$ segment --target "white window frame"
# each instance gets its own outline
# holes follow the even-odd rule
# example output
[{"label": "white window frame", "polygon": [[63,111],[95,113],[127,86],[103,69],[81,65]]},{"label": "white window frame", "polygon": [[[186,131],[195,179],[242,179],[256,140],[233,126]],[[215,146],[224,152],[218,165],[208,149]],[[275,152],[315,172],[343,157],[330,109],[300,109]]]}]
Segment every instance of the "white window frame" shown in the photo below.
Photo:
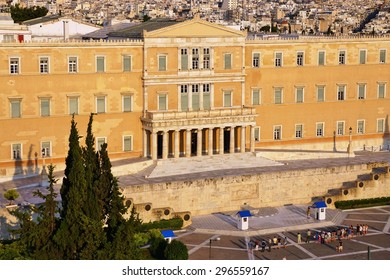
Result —
[{"label": "white window frame", "polygon": [[[48,56],[39,56],[39,73],[42,74],[49,74],[50,72],[50,57]],[[42,60],[46,60],[46,62],[44,61]]]},{"label": "white window frame", "polygon": [[[304,87],[302,86],[296,86],[295,89],[295,98],[296,103],[304,103]],[[300,89],[302,90],[301,95],[302,93],[302,99],[300,102],[298,99],[298,94]]]},{"label": "white window frame", "polygon": [[[41,117],[49,117],[51,114],[51,98],[49,97],[43,97],[39,98],[40,114]],[[41,103],[45,101],[49,102],[48,103],[48,112],[47,114],[43,114],[42,106],[43,104]]]},{"label": "white window frame", "polygon": [[[362,100],[366,99],[367,85],[366,83],[359,83],[357,87],[357,98],[358,100]],[[363,96],[360,96],[360,90],[362,86],[363,88]]]},{"label": "white window frame", "polygon": [[[9,99],[10,105],[10,117],[13,118],[21,118],[22,116],[22,99],[20,98],[11,98]],[[18,116],[14,116],[12,108],[12,103],[15,102],[19,103],[19,112]]]},{"label": "white window frame", "polygon": [[[387,62],[387,49],[380,49],[379,52],[379,63],[383,64]],[[383,61],[381,55],[383,51],[384,53],[384,59]]]},{"label": "white window frame", "polygon": [[[20,160],[22,159],[23,151],[23,144],[21,143],[12,143],[11,146],[11,159],[14,160]],[[17,148],[13,146],[15,145],[18,145],[20,147],[19,154],[15,154],[14,152],[14,148]]]},{"label": "white window frame", "polygon": [[[359,64],[367,64],[367,49],[359,49]],[[362,61],[362,52],[364,52],[364,61]]]},{"label": "white window frame", "polygon": [[[168,55],[166,54],[158,54],[157,57],[158,66],[158,70],[159,72],[163,72],[167,71],[168,67]],[[160,62],[160,58],[164,58],[165,62],[165,67],[163,68]]]},{"label": "white window frame", "polygon": [[[96,69],[96,73],[105,73],[106,71],[106,56],[104,55],[96,55],[95,57]],[[103,70],[99,70],[98,67],[98,61],[99,59],[103,59]]]},{"label": "white window frame", "polygon": [[[274,87],[274,104],[283,104],[283,87]],[[276,97],[276,91],[279,90],[280,90],[280,102],[277,103],[276,100],[277,102]]]},{"label": "white window frame", "polygon": [[274,125],[273,128],[273,140],[282,140],[282,125]]},{"label": "white window frame", "polygon": [[[51,141],[41,141],[40,146],[40,155],[45,157],[46,158],[51,157],[52,155],[52,145]],[[44,147],[44,144],[47,143],[50,145],[48,147]],[[46,154],[43,154],[44,153]]]},{"label": "white window frame", "polygon": [[[323,122],[316,122],[316,137],[324,137],[325,133],[325,123]],[[319,125],[323,126],[321,128],[321,130],[319,130]]]},{"label": "white window frame", "polygon": [[[347,88],[345,84],[338,84],[337,87],[337,101],[345,101],[346,99],[346,88]],[[341,86],[343,90],[342,93],[343,93],[342,98],[339,97],[341,97],[340,95],[341,91],[339,90],[340,88]]]},{"label": "white window frame", "polygon": [[[14,75],[16,75],[20,74],[21,66],[21,61],[20,57],[14,56],[10,57],[9,58],[9,74]],[[14,62],[18,62],[16,64],[12,63]]]},{"label": "white window frame", "polygon": [[[123,94],[122,97],[122,112],[132,112],[133,110],[133,95],[129,94]],[[125,110],[125,99],[128,98],[130,99],[130,105],[129,103],[130,108],[129,110]]]},{"label": "white window frame", "polygon": [[[365,120],[360,120],[362,119],[358,120],[357,121],[357,127],[356,125],[357,129],[357,134],[364,134],[365,132]],[[362,130],[360,129],[359,124],[362,123],[363,125]]]},{"label": "white window frame", "polygon": [[[188,71],[189,69],[189,49],[187,48],[180,48],[179,56],[180,62],[180,71]],[[186,58],[186,64],[183,59],[185,56]]]},{"label": "white window frame", "polygon": [[[252,91],[251,97],[252,105],[257,106],[255,105],[261,105],[261,89],[259,88],[253,88]],[[258,95],[258,100],[257,104],[254,101],[254,95],[256,91]]]},{"label": "white window frame", "polygon": [[[225,70],[229,70],[233,68],[233,57],[232,53],[224,53],[223,57],[224,59],[223,64],[224,62],[224,68]],[[229,65],[227,65],[227,57],[229,57]]]},{"label": "white window frame", "polygon": [[260,126],[256,126],[255,128],[254,126],[254,141],[256,142],[260,142],[261,138],[260,139],[261,133],[260,135],[261,131]]},{"label": "white window frame", "polygon": [[[324,85],[316,85],[316,98],[317,102],[325,102],[326,98],[325,97],[325,92],[326,86]],[[323,90],[323,100],[320,100],[319,97],[319,89],[322,88]]]},{"label": "white window frame", "polygon": [[200,70],[200,52],[199,48],[192,48],[191,51],[191,70]]},{"label": "white window frame", "polygon": [[[274,66],[277,67],[283,67],[283,52],[275,52],[274,55]],[[280,55],[280,57],[277,56]]]},{"label": "white window frame", "polygon": [[[344,65],[346,64],[347,52],[346,50],[339,50],[338,55],[338,64],[340,65]],[[343,57],[342,55],[343,53]]]},{"label": "white window frame", "polygon": [[207,48],[202,48],[203,56],[202,60],[202,64],[201,68],[204,69],[210,69],[211,67],[211,49],[206,47]]},{"label": "white window frame", "polygon": [[[158,111],[167,111],[168,109],[168,94],[166,93],[158,93],[157,95],[157,99]],[[160,108],[160,97],[162,97],[165,96],[165,109]]]},{"label": "white window frame", "polygon": [[[132,72],[132,55],[127,54],[123,54],[122,57],[122,68],[123,72]],[[125,69],[125,59],[129,59],[129,69]]]},{"label": "white window frame", "polygon": [[[80,99],[79,96],[68,96],[68,114],[70,115],[74,115],[72,114],[78,115],[79,113],[79,103]],[[70,104],[71,100],[77,100],[77,108],[76,112],[71,112],[71,106]]]},{"label": "white window frame", "polygon": [[[318,53],[318,66],[325,66],[326,64],[326,51],[324,50],[319,50]],[[321,63],[320,58],[320,54],[323,53],[323,63]]]},{"label": "white window frame", "polygon": [[[122,148],[123,152],[128,152],[133,151],[133,135],[123,135],[122,140],[123,150]],[[128,151],[125,147],[125,140],[126,138],[130,138],[130,148]]]},{"label": "white window frame", "polygon": [[[341,136],[345,135],[345,121],[337,121],[336,124],[336,135]],[[341,124],[342,126],[342,130],[339,129],[339,125]]]},{"label": "white window frame", "polygon": [[[95,108],[96,110],[94,111],[98,114],[103,114],[107,112],[107,96],[103,96],[99,95],[100,96],[96,96],[95,99],[96,106]],[[104,111],[102,112],[98,112],[98,100],[100,100],[103,99],[104,101]]]},{"label": "white window frame", "polygon": [[[377,89],[377,93],[378,99],[386,98],[386,94],[387,84],[384,82],[378,82]],[[383,86],[383,97],[380,96],[380,87]]]},{"label": "white window frame", "polygon": [[[231,90],[223,90],[223,107],[228,108],[234,107],[233,106],[233,91]],[[225,104],[226,97],[224,96],[228,94],[229,94],[230,94],[230,103],[228,107],[227,105],[229,104]]]},{"label": "white window frame", "polygon": [[[376,129],[377,133],[384,133],[385,131],[385,119],[383,118],[378,118],[377,121]],[[379,126],[380,122],[382,123],[380,128],[380,126]]]},{"label": "white window frame", "polygon": [[[101,151],[101,146],[105,143],[107,143],[107,137],[103,136],[99,136],[101,137],[96,137],[96,148],[95,146],[96,151]],[[103,141],[104,142],[100,145],[99,146],[99,141],[100,143],[102,139]]]},{"label": "white window frame", "polygon": [[[68,56],[68,73],[78,73],[78,56]],[[75,62],[71,61],[71,59],[75,59]]]},{"label": "white window frame", "polygon": [[304,66],[304,60],[305,56],[304,51],[297,51],[296,56],[296,65],[299,66]]},{"label": "white window frame", "polygon": [[[256,51],[252,52],[252,68],[260,68],[260,52]],[[257,55],[257,59],[256,57]]]},{"label": "white window frame", "polygon": [[[295,124],[295,138],[298,139],[302,139],[303,137],[303,124]],[[298,128],[300,125],[300,130],[298,130]]]}]

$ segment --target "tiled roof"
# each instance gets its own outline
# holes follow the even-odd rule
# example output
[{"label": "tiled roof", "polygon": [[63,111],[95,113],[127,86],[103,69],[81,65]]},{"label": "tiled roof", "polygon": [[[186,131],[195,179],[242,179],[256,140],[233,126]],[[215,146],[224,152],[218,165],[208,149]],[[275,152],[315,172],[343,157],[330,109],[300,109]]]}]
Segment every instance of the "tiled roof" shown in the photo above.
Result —
[{"label": "tiled roof", "polygon": [[107,35],[112,32],[115,32],[123,30],[140,24],[141,23],[137,23],[133,22],[134,23],[119,23],[114,25],[108,26],[106,26],[100,29],[86,34],[81,37],[84,39],[96,39],[94,40],[101,39],[106,39],[110,36]]},{"label": "tiled roof", "polygon": [[48,22],[58,19],[62,17],[62,16],[57,14],[55,15],[51,15],[37,18],[29,20],[23,22],[23,24],[28,25],[33,25]]}]

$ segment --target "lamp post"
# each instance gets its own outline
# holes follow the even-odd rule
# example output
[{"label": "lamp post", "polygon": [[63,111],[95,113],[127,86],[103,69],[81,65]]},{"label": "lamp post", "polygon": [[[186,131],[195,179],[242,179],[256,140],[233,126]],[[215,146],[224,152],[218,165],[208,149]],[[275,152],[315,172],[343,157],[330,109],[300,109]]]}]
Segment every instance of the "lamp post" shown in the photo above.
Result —
[{"label": "lamp post", "polygon": [[347,148],[348,152],[348,157],[349,157],[353,156],[352,143],[352,127],[350,127],[349,130],[349,139],[348,150]]},{"label": "lamp post", "polygon": [[211,250],[212,242],[215,241],[219,241],[220,239],[220,237],[215,237],[217,238],[210,238],[209,243],[209,259],[211,259]]}]

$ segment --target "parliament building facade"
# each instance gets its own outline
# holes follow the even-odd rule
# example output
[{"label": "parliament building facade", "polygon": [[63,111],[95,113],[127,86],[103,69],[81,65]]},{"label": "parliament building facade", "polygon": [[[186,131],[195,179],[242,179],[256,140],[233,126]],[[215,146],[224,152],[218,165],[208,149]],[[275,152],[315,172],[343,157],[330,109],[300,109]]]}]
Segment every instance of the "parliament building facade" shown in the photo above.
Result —
[{"label": "parliament building facade", "polygon": [[117,40],[101,40],[6,43],[0,43],[0,176],[36,173],[44,161],[62,165],[67,154],[71,118],[74,113],[80,135],[85,135],[89,114],[94,113],[93,131],[97,149],[106,141],[111,159],[140,158],[159,159],[208,156],[216,154],[253,152],[257,149],[291,149],[345,152],[351,138],[354,150],[369,149],[385,149],[389,143],[389,126],[390,36],[374,37],[270,37],[254,37],[242,32],[195,18],[187,21],[147,22],[115,34]]}]

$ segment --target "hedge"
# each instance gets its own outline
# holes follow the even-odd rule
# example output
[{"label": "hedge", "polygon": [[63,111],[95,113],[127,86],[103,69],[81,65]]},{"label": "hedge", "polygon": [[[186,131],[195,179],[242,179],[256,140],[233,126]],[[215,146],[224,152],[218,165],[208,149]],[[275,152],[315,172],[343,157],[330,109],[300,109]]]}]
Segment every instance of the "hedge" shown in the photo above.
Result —
[{"label": "hedge", "polygon": [[359,199],[359,200],[339,201],[335,202],[335,207],[339,209],[351,209],[369,207],[377,206],[390,205],[390,197],[379,197],[379,198]]},{"label": "hedge", "polygon": [[147,231],[151,229],[168,229],[177,230],[182,228],[183,224],[183,220],[180,218],[173,218],[169,220],[167,220],[163,219],[163,220],[146,223],[142,224],[141,229],[142,227],[142,231]]}]

